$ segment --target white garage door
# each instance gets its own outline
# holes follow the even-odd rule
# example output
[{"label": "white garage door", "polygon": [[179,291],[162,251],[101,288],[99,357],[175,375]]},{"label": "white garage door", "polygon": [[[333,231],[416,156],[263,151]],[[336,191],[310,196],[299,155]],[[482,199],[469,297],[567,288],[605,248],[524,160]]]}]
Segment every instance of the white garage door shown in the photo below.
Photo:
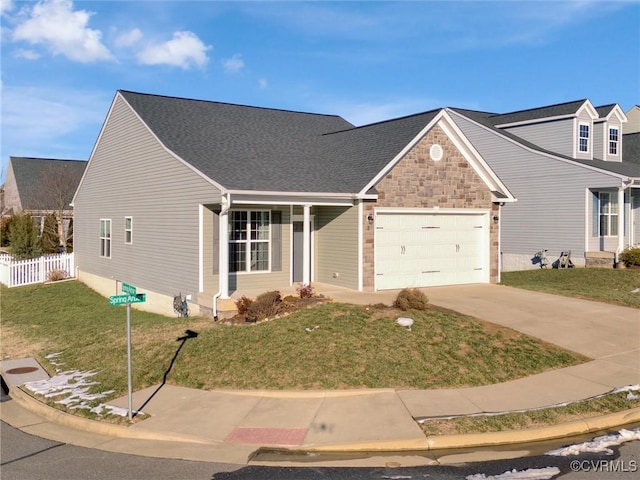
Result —
[{"label": "white garage door", "polygon": [[488,215],[480,213],[459,214],[445,213],[432,214],[418,213],[385,213],[377,213],[375,224],[375,265],[377,290],[471,283],[481,283],[489,281]]}]

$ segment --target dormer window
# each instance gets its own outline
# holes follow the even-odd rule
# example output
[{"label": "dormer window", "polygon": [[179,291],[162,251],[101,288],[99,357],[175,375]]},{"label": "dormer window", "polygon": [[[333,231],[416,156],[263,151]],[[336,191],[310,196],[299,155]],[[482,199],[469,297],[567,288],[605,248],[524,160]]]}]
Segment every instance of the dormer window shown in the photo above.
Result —
[{"label": "dormer window", "polygon": [[589,124],[582,124],[582,122],[579,126],[579,152],[583,153],[587,153],[589,150]]},{"label": "dormer window", "polygon": [[619,142],[619,128],[609,128],[609,144],[608,151],[609,155],[618,155],[619,148],[618,144]]}]

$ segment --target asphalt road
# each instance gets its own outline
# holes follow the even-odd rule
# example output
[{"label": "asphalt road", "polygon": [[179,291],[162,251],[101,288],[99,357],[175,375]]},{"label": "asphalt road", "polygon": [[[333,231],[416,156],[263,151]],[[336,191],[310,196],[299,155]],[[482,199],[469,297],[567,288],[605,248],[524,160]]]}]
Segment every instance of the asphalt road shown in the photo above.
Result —
[{"label": "asphalt road", "polygon": [[145,479],[214,480],[374,480],[460,480],[472,475],[484,475],[487,479],[515,469],[520,470],[549,467],[558,467],[562,474],[553,479],[572,480],[635,480],[640,477],[640,441],[630,442],[617,449],[614,455],[590,454],[577,457],[561,457],[539,456],[497,461],[470,463],[454,466],[441,466],[394,468],[267,467],[253,466],[239,468],[234,465],[155,458],[113,453],[63,444],[26,434],[1,422],[1,479],[6,480],[141,480]]}]

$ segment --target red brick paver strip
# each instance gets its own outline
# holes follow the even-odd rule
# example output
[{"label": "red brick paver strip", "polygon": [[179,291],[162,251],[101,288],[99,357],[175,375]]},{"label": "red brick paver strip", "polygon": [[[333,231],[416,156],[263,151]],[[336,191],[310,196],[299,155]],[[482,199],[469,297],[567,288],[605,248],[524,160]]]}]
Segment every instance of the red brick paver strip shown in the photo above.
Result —
[{"label": "red brick paver strip", "polygon": [[300,428],[265,428],[243,427],[237,427],[226,437],[225,442],[230,443],[257,444],[282,445],[302,445],[308,429]]}]

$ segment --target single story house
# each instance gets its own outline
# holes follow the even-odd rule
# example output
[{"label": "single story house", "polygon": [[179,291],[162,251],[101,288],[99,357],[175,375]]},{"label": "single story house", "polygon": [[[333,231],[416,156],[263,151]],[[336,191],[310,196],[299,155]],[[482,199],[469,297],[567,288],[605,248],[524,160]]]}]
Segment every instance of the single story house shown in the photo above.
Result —
[{"label": "single story house", "polygon": [[129,92],[117,91],[73,201],[75,213],[74,238],[78,279],[105,295],[121,294],[121,282],[136,286],[148,299],[139,307],[172,315],[174,295],[187,295],[192,311],[216,315],[225,299],[248,292],[275,290],[298,284],[321,283],[363,291],[499,281],[500,271],[501,217],[517,199],[460,127],[459,113],[450,109],[440,109],[356,128],[341,117]]},{"label": "single story house", "polygon": [[68,228],[73,216],[73,210],[70,204],[88,162],[78,160],[19,157],[11,156],[9,160],[7,173],[4,186],[4,202],[1,216],[8,216],[24,212],[30,214],[42,233],[45,217],[51,214],[55,216],[60,224],[59,234],[64,242],[67,237]]},{"label": "single story house", "polygon": [[501,271],[540,267],[535,253],[546,250],[550,258],[570,249],[574,265],[614,265],[622,249],[640,243],[640,167],[638,134],[622,134],[627,117],[617,104],[594,107],[588,99],[503,114],[444,108],[356,128],[341,117],[121,91],[117,91],[73,201],[75,212],[75,247],[78,278],[105,295],[120,294],[122,281],[148,294],[144,309],[171,314],[175,294],[187,295],[193,310],[216,315],[233,297],[313,283],[366,291],[499,281]]}]

